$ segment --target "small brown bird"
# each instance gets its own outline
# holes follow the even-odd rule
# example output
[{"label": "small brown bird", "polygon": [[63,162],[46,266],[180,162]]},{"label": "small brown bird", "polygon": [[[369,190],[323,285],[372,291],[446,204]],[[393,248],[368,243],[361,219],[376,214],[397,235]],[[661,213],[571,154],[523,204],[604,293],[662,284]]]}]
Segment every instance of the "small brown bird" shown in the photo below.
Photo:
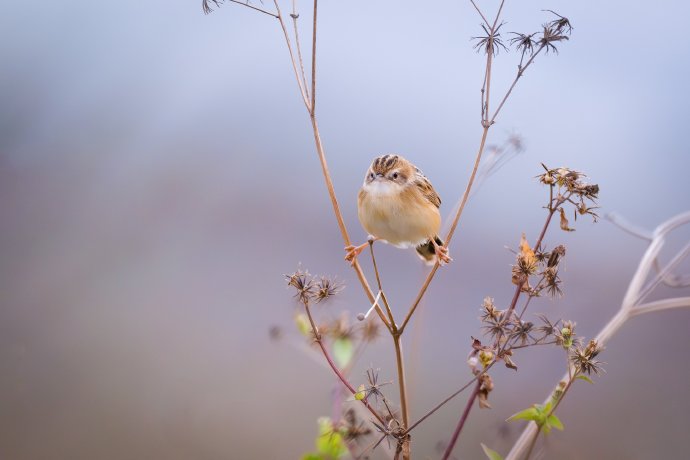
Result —
[{"label": "small brown bird", "polygon": [[[439,210],[441,200],[429,181],[418,168],[401,156],[389,154],[374,159],[368,170],[358,196],[358,217],[365,230],[376,240],[383,240],[397,247],[405,248],[414,247],[420,256],[426,263],[432,265],[438,260],[442,264],[452,261],[438,234],[441,224],[441,218]],[[369,243],[358,246],[349,246],[345,248],[347,252],[346,260],[352,261]]]}]

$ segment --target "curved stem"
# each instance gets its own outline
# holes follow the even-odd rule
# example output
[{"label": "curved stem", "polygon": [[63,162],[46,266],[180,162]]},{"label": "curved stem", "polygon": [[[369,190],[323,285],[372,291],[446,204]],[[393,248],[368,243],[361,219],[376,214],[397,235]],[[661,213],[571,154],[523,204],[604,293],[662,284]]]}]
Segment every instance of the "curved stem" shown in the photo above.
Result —
[{"label": "curved stem", "polygon": [[[311,325],[315,340],[321,349],[323,354],[331,368],[340,380],[350,392],[353,396],[358,392],[349,382],[334,362],[324,344],[320,333],[313,319],[310,308],[308,303],[303,303],[306,312]],[[385,423],[383,419],[373,407],[364,398],[361,401],[378,421],[385,426]]]},{"label": "curved stem", "polygon": [[481,385],[481,381],[479,379],[476,384],[473,392],[470,396],[464,410],[462,415],[441,460],[447,460],[450,456],[459,436],[468,417],[471,409],[473,407],[475,398],[477,397]]}]

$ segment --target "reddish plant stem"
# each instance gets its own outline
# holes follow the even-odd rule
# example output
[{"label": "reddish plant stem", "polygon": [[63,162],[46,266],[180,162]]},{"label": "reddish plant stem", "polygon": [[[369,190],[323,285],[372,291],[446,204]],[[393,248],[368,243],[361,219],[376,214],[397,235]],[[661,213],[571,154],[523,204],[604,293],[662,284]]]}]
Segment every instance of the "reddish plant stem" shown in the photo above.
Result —
[{"label": "reddish plant stem", "polygon": [[441,460],[447,460],[451,454],[465,423],[474,404],[474,400],[478,395],[480,388],[481,384],[481,380],[478,380],[472,393],[469,398],[462,415],[447,447]]},{"label": "reddish plant stem", "polygon": [[[313,319],[310,308],[308,303],[303,303],[303,304],[312,328],[315,340],[318,344],[329,365],[340,380],[350,392],[354,396],[357,392],[339,369],[332,359],[328,351],[323,342],[322,337]],[[385,423],[383,419],[378,413],[365,399],[361,399],[361,401],[378,421],[385,426]]]}]

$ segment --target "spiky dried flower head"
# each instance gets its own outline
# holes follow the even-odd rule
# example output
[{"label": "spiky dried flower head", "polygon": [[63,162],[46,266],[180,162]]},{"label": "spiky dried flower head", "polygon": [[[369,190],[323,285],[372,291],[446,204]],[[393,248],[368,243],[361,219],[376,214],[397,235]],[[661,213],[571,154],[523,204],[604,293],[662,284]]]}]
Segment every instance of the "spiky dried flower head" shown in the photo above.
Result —
[{"label": "spiky dried flower head", "polygon": [[498,54],[501,47],[505,51],[509,51],[502,41],[499,31],[503,24],[502,22],[493,30],[485,24],[480,24],[486,35],[476,37],[472,37],[472,40],[476,40],[474,47],[478,52],[482,52],[487,55],[490,54],[494,56]]},{"label": "spiky dried flower head", "polygon": [[308,304],[314,293],[314,284],[312,276],[306,271],[299,269],[291,274],[286,274],[285,276],[288,286],[293,287],[296,291],[294,295],[301,303]]},{"label": "spiky dried flower head", "polygon": [[508,336],[510,341],[514,343],[518,342],[522,345],[526,344],[530,341],[535,341],[531,334],[531,333],[535,325],[531,322],[519,320],[517,317],[513,324],[513,327]]},{"label": "spiky dried flower head", "polygon": [[548,337],[553,335],[557,332],[557,328],[560,320],[556,320],[553,324],[545,315],[541,314],[536,316],[542,321],[542,325],[535,329],[543,334],[543,336],[540,340],[541,341],[545,340]]},{"label": "spiky dried flower head", "polygon": [[482,321],[493,319],[498,319],[501,312],[500,310],[496,309],[493,298],[487,296],[484,298],[481,309],[481,317]]},{"label": "spiky dried flower head", "polygon": [[516,50],[522,53],[523,57],[526,54],[530,55],[534,52],[534,48],[538,43],[534,40],[534,36],[537,35],[537,32],[530,34],[526,34],[514,32],[510,32],[515,36],[510,39],[510,43],[515,46]]},{"label": "spiky dried flower head", "polygon": [[336,295],[344,288],[343,284],[334,278],[330,278],[322,275],[316,283],[315,288],[315,292],[313,297],[316,303],[320,303],[327,300]]},{"label": "spiky dried flower head", "polygon": [[547,9],[542,11],[550,12],[558,17],[547,24],[549,27],[559,33],[569,34],[572,32],[573,28],[568,18],[561,15],[552,10]]},{"label": "spiky dried flower head", "polygon": [[325,276],[314,277],[306,270],[299,269],[294,272],[285,276],[288,286],[294,288],[295,292],[295,296],[302,304],[316,303],[320,303],[325,301],[338,294],[344,287],[342,283],[333,278]]},{"label": "spiky dried flower head", "polygon": [[589,374],[593,373],[598,374],[603,371],[602,366],[604,363],[595,359],[602,350],[602,349],[595,340],[590,340],[586,347],[577,346],[571,353],[571,361],[574,367],[580,372]]},{"label": "spiky dried flower head", "polygon": [[516,263],[512,268],[512,281],[514,285],[522,286],[523,290],[528,291],[530,290],[528,281],[529,277],[535,273],[538,267],[537,264],[538,261],[534,251],[527,242],[524,232],[520,241],[520,249],[516,258]]}]

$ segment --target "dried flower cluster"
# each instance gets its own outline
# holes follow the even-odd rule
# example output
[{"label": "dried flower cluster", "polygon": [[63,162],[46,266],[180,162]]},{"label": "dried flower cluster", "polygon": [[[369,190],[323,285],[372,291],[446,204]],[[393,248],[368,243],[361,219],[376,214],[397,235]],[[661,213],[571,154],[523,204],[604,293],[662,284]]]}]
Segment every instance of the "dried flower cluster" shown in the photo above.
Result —
[{"label": "dried flower cluster", "polygon": [[[516,262],[512,267],[512,274],[511,279],[513,284],[521,287],[522,291],[526,293],[531,297],[539,297],[545,290],[551,297],[562,296],[561,282],[559,275],[559,265],[566,253],[566,248],[562,245],[558,245],[552,251],[533,250],[527,242],[523,233],[520,245],[520,250],[517,254],[516,258]],[[530,284],[530,277],[537,277],[538,281],[533,288]]]},{"label": "dried flower cluster", "polygon": [[[526,57],[528,62],[542,51],[558,53],[557,43],[568,39],[573,29],[569,19],[549,10],[545,11],[554,14],[557,18],[542,25],[541,30],[533,33],[510,32],[514,36],[509,41],[521,55],[519,71],[523,70],[523,66]],[[504,44],[499,30],[504,24],[499,24],[493,29],[482,22],[481,26],[486,34],[471,38],[476,41],[474,48],[479,52],[496,56],[501,48],[508,52],[508,47]]]},{"label": "dried flower cluster", "polygon": [[315,277],[309,274],[309,272],[299,269],[285,277],[289,286],[295,289],[295,296],[300,303],[307,304],[320,303],[327,300],[336,295],[343,289],[343,284],[333,278],[330,278],[325,276]]},{"label": "dried flower cluster", "polygon": [[542,163],[545,173],[537,176],[540,182],[550,187],[551,197],[548,208],[550,210],[559,209],[561,220],[561,229],[568,231],[572,231],[566,218],[562,204],[569,203],[573,205],[575,211],[574,215],[576,220],[578,215],[590,215],[596,223],[598,216],[594,211],[599,191],[599,186],[596,184],[590,184],[584,181],[586,174],[563,167],[551,169]]}]

